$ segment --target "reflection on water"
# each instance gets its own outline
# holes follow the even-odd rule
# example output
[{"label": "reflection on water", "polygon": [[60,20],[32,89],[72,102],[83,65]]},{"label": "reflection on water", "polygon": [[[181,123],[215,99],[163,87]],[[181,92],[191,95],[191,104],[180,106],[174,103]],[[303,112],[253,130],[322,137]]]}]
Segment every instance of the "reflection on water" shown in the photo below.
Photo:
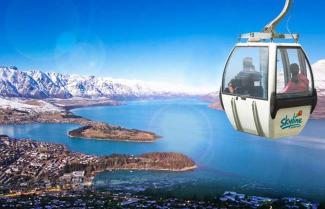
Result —
[{"label": "reflection on water", "polygon": [[325,158],[323,132],[325,121],[315,120],[308,122],[306,128],[300,136],[277,140],[268,140],[234,131],[223,112],[209,109],[207,103],[194,100],[170,100],[166,101],[145,101],[131,102],[126,105],[111,107],[92,107],[74,110],[75,113],[91,119],[107,122],[125,127],[152,131],[163,137],[154,143],[134,143],[80,139],[71,139],[67,137],[66,132],[78,126],[69,124],[39,124],[1,127],[0,131],[15,137],[29,137],[40,140],[66,144],[71,150],[90,154],[105,155],[116,153],[137,154],[156,151],[174,151],[183,153],[189,156],[198,164],[199,168],[192,172],[178,173],[162,172],[128,171],[106,172],[98,175],[94,181],[95,185],[102,188],[111,188],[141,191],[148,188],[168,188],[183,185],[176,190],[182,188],[186,191],[202,194],[210,194],[229,190],[242,191],[259,195],[288,195],[319,199],[325,196],[325,163],[321,160]]}]

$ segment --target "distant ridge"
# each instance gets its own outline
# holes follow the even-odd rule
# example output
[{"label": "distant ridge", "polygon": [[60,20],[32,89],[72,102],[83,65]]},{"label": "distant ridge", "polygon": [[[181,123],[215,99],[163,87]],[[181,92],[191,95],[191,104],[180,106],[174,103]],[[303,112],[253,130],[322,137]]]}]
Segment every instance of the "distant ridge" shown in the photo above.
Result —
[{"label": "distant ridge", "polygon": [[318,94],[324,96],[325,94],[325,59],[323,59],[318,61],[312,65],[313,73],[315,82],[315,86],[318,92]]},{"label": "distant ridge", "polygon": [[143,98],[154,97],[192,96],[203,95],[209,93],[209,90],[183,86],[175,84],[170,84],[154,82],[148,82],[136,80],[116,79],[105,77],[86,76],[63,74],[53,72],[47,73],[37,70],[33,70],[25,72],[20,70],[14,66],[9,67],[0,67],[0,96],[7,97],[17,97],[43,99],[48,98],[60,98],[83,97],[106,97],[116,99]]}]

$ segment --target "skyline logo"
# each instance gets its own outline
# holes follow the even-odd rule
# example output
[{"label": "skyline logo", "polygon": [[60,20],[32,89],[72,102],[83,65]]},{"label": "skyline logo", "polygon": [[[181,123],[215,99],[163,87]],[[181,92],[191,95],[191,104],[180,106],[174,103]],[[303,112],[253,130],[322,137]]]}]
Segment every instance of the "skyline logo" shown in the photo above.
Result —
[{"label": "skyline logo", "polygon": [[301,127],[302,123],[302,119],[301,117],[303,112],[302,111],[301,109],[298,113],[294,113],[294,114],[290,119],[287,115],[281,120],[281,124],[280,127],[282,130],[296,128]]}]

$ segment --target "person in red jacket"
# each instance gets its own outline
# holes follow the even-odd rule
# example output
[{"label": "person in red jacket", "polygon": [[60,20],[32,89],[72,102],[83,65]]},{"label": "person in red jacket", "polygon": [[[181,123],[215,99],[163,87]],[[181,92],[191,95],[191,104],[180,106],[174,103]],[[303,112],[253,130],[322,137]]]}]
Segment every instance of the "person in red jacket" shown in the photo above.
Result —
[{"label": "person in red jacket", "polygon": [[307,92],[308,90],[309,85],[309,81],[307,77],[303,73],[299,73],[299,65],[295,63],[294,63],[290,65],[290,68],[291,78],[287,84],[281,92],[282,93],[300,93]]}]

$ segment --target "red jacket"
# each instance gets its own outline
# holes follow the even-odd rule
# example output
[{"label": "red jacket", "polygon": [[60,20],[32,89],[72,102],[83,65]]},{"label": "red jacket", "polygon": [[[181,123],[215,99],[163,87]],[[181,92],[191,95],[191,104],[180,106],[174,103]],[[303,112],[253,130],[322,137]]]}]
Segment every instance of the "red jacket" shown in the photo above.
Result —
[{"label": "red jacket", "polygon": [[297,83],[290,80],[285,87],[281,92],[282,93],[297,93],[304,92],[308,91],[309,84],[309,80],[307,78],[304,74],[299,74],[298,77],[298,81]]}]

